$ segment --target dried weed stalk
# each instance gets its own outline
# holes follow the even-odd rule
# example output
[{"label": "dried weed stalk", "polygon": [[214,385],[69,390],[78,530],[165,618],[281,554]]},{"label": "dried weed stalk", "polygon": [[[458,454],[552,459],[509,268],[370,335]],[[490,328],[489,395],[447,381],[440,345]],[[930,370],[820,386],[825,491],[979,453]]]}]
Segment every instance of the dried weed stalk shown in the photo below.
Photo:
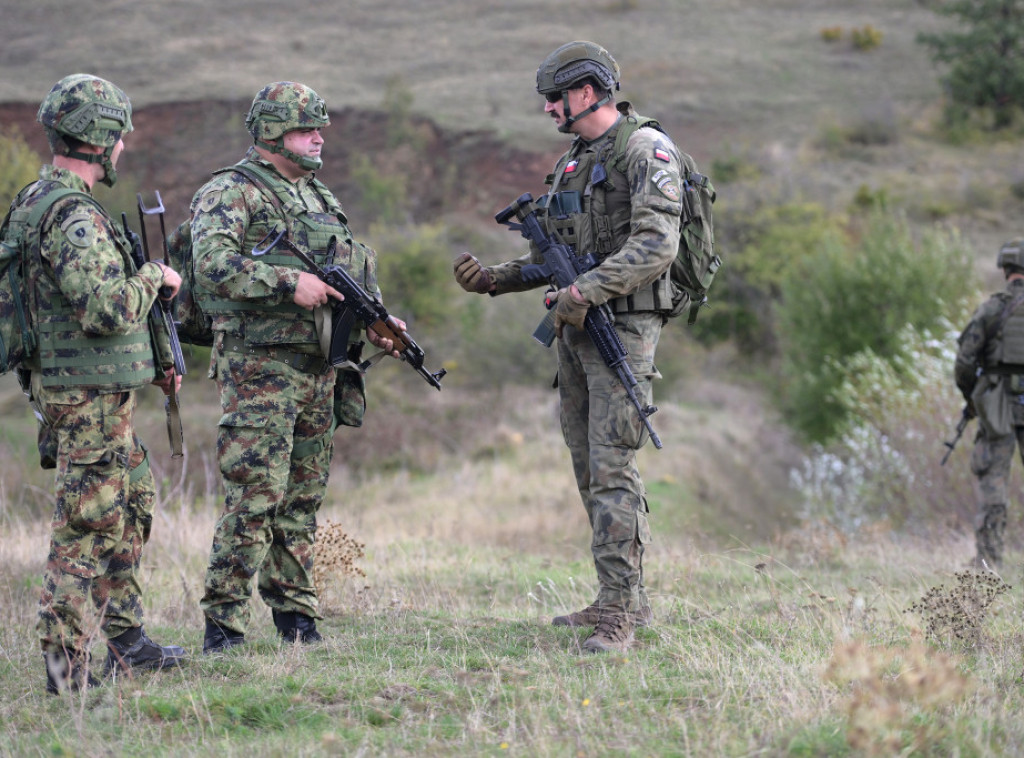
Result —
[{"label": "dried weed stalk", "polygon": [[345,532],[340,523],[326,520],[317,526],[315,546],[314,580],[318,596],[323,600],[326,596],[329,585],[347,576],[366,577],[365,571],[357,565],[356,561],[365,557],[365,544],[358,541]]},{"label": "dried weed stalk", "polygon": [[915,612],[923,618],[928,637],[939,644],[950,644],[955,641],[968,647],[974,647],[981,642],[982,629],[990,607],[999,596],[1013,588],[993,572],[982,572],[971,570],[964,570],[955,573],[956,585],[950,589],[940,585],[930,588],[921,599],[909,608],[907,612]]}]

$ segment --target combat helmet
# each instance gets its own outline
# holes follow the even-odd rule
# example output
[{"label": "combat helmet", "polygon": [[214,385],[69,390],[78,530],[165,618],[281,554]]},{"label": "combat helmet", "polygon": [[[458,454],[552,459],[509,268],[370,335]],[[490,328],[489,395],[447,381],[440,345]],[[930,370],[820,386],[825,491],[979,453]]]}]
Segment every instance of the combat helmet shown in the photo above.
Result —
[{"label": "combat helmet", "polygon": [[619,90],[620,81],[620,68],[609,52],[601,46],[589,41],[574,41],[561,46],[546,57],[537,71],[537,92],[550,100],[553,94],[561,94],[565,122],[559,127],[560,131],[567,132],[573,123],[601,107],[612,99],[606,96],[578,115],[571,114],[568,102],[568,91],[588,77],[592,77],[607,91]]},{"label": "combat helmet", "polygon": [[[37,116],[37,121],[43,125],[53,154],[66,156],[87,162],[102,164],[105,174],[101,181],[112,187],[117,177],[111,158],[114,149],[124,134],[132,131],[131,106],[127,95],[109,81],[90,74],[73,74],[62,79],[55,84],[41,104]],[[85,153],[75,150],[66,138],[105,148],[101,154]]]},{"label": "combat helmet", "polygon": [[1024,239],[1019,238],[1004,243],[1000,249],[997,258],[997,267],[1005,270],[1009,269],[1020,273],[1024,273]]},{"label": "combat helmet", "polygon": [[254,139],[254,144],[273,153],[277,153],[307,170],[316,170],[322,166],[322,160],[297,154],[284,148],[279,139],[288,132],[298,129],[323,128],[330,123],[325,102],[314,90],[298,82],[282,81],[266,85],[255,97],[246,118],[245,125]]}]

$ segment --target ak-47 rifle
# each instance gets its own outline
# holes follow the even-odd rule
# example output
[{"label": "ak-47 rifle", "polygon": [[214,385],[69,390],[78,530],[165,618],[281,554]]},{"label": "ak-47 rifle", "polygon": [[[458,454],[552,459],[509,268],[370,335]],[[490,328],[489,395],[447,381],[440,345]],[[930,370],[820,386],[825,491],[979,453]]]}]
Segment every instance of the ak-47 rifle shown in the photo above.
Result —
[{"label": "ak-47 rifle", "polygon": [[[169,288],[160,286],[157,301],[149,315],[150,329],[154,339],[161,330],[168,335],[175,375],[184,376],[187,371],[173,319],[173,297]],[[164,241],[164,264],[170,266],[164,226],[164,207],[158,190],[156,196],[157,205],[150,209],[145,206],[141,194],[137,196],[141,238],[129,229],[126,215],[122,212],[122,224],[131,244],[131,256],[137,269],[151,260],[146,230],[145,216],[159,214],[161,237]],[[176,380],[172,380],[165,401],[165,411],[168,435],[173,458],[183,457],[184,452],[184,442]],[[162,367],[157,366],[158,379],[165,377]]]},{"label": "ak-47 rifle", "polygon": [[[359,320],[385,339],[391,340],[401,359],[407,363],[431,385],[440,391],[442,378],[448,373],[444,368],[432,373],[424,367],[425,353],[405,330],[401,329],[380,301],[370,295],[340,266],[331,264],[338,239],[331,237],[327,252],[327,265],[322,267],[307,253],[288,240],[285,230],[258,242],[251,253],[255,256],[264,254],[278,245],[284,246],[294,254],[319,278],[344,296],[344,300],[332,304],[332,328],[328,362],[335,367],[350,361],[348,351],[351,330]],[[368,359],[352,364],[359,372],[365,372],[376,360],[384,355],[383,351]]]},{"label": "ak-47 rifle", "polygon": [[[544,260],[543,265],[533,264],[523,266],[521,272],[524,282],[539,283],[545,280],[558,289],[570,287],[579,275],[595,267],[597,263],[595,255],[578,256],[572,247],[555,241],[545,233],[537,217],[537,207],[531,194],[525,193],[494,217],[498,223],[520,232],[522,236],[536,245]],[[618,377],[657,449],[662,449],[662,443],[648,418],[657,411],[657,406],[641,403],[636,393],[638,383],[627,362],[628,354],[614,326],[614,318],[606,304],[589,308],[583,325],[606,365]],[[549,311],[548,315],[534,333],[534,338],[549,348],[554,339],[553,312]],[[513,216],[520,222],[512,223]]]},{"label": "ak-47 rifle", "polygon": [[953,439],[949,441],[944,441],[944,445],[948,448],[941,461],[940,465],[944,466],[956,445],[964,432],[969,421],[974,418],[976,414],[972,412],[972,408],[969,402],[964,407],[961,417],[956,427],[956,433]]}]

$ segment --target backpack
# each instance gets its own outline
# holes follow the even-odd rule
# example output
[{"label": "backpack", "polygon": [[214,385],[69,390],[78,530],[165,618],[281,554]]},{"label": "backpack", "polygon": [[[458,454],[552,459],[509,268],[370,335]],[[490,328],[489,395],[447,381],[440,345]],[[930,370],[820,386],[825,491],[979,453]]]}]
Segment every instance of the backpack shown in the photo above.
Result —
[{"label": "backpack", "polygon": [[28,305],[28,293],[25,280],[26,261],[31,245],[38,242],[39,229],[43,218],[56,202],[70,195],[80,195],[92,201],[91,197],[77,190],[61,186],[48,193],[30,209],[20,208],[24,192],[31,184],[20,190],[0,226],[0,376],[17,368],[34,354],[37,347],[37,339],[31,311]]},{"label": "backpack", "polygon": [[[678,296],[673,296],[673,307],[668,316],[677,318],[689,303],[688,325],[692,325],[696,320],[700,307],[707,304],[707,292],[723,261],[714,249],[712,205],[717,195],[708,177],[697,172],[696,165],[688,155],[681,153],[683,161],[680,236],[678,251],[670,271],[670,279]],[[617,105],[625,117],[616,137],[610,162],[624,174],[626,168],[624,164],[627,141],[637,129],[647,127],[666,133],[656,119],[638,116],[627,101]]]},{"label": "backpack", "polygon": [[210,347],[213,343],[212,318],[205,313],[199,300],[196,296],[196,286],[192,252],[192,241],[190,220],[184,220],[167,237],[166,242],[168,254],[172,268],[180,274],[182,281],[174,300],[173,311],[173,320],[180,342],[187,343],[197,346]]}]

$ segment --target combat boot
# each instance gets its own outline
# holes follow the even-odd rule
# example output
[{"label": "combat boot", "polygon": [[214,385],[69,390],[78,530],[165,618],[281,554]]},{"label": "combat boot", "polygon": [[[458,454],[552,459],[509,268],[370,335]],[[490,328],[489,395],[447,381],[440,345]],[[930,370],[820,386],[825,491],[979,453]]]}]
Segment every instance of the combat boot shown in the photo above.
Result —
[{"label": "combat boot", "polygon": [[[552,621],[552,625],[557,626],[582,627],[596,627],[601,616],[601,607],[595,603],[581,610],[562,616],[556,616]],[[653,620],[653,612],[650,606],[645,606],[632,614],[635,627],[649,627]]]},{"label": "combat boot", "polygon": [[161,646],[151,640],[140,625],[108,640],[108,651],[104,675],[127,673],[132,669],[155,670],[179,666],[188,655],[181,646]]},{"label": "combat boot", "polygon": [[594,631],[583,643],[582,648],[588,652],[627,652],[634,639],[634,630],[635,626],[632,614],[624,612],[605,609],[599,619]]},{"label": "combat boot", "polygon": [[232,631],[219,625],[210,618],[206,618],[206,624],[204,636],[203,653],[205,655],[222,652],[234,647],[245,644],[244,634]]},{"label": "combat boot", "polygon": [[46,668],[46,692],[55,696],[64,691],[78,691],[99,686],[100,682],[88,672],[88,656],[72,654],[65,650],[43,654]]},{"label": "combat boot", "polygon": [[296,612],[288,612],[272,610],[273,621],[283,642],[288,643],[301,642],[305,644],[315,643],[323,641],[323,636],[316,630],[315,618]]}]

